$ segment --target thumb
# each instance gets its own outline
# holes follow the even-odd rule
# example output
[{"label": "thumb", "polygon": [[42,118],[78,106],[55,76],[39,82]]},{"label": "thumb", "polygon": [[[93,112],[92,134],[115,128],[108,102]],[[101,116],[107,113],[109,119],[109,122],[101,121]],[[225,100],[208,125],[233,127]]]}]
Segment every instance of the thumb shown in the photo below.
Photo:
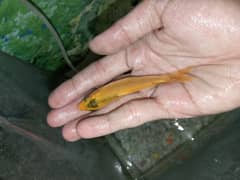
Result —
[{"label": "thumb", "polygon": [[106,31],[99,35],[90,42],[90,47],[93,51],[97,53],[106,55],[114,53],[134,42],[146,34],[158,28],[162,27],[161,19],[162,13],[166,5],[169,0],[145,0],[141,3],[133,10],[126,16],[121,19]]}]

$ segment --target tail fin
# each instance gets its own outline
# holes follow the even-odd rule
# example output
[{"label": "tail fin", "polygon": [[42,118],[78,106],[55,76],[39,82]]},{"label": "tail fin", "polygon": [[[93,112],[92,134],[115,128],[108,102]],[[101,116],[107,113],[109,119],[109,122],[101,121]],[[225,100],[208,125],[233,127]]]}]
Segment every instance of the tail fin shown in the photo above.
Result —
[{"label": "tail fin", "polygon": [[173,73],[170,73],[169,76],[169,82],[182,82],[189,81],[193,78],[188,74],[190,72],[192,68],[190,67],[188,67],[177,71]]}]

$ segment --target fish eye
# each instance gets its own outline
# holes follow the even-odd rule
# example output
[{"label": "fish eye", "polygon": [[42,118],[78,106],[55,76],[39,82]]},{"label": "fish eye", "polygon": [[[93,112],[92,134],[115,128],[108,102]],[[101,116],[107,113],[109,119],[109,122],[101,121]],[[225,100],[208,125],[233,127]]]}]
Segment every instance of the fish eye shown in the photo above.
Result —
[{"label": "fish eye", "polygon": [[87,106],[89,107],[87,108],[97,108],[98,107],[98,103],[97,103],[96,99],[94,99],[90,100],[90,101]]}]

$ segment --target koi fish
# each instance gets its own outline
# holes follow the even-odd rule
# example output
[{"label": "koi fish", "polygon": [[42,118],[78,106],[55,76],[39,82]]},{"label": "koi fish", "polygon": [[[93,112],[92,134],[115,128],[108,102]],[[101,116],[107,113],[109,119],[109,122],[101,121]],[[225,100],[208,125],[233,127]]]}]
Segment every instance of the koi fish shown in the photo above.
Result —
[{"label": "koi fish", "polygon": [[104,107],[124,96],[134,93],[138,92],[141,90],[148,88],[154,87],[163,83],[184,82],[188,81],[192,79],[188,73],[190,72],[191,68],[184,68],[186,69],[179,70],[175,72],[160,75],[138,76],[133,76],[117,80],[103,86],[94,91],[88,96],[81,101],[78,105],[80,110],[91,111],[102,109]]}]

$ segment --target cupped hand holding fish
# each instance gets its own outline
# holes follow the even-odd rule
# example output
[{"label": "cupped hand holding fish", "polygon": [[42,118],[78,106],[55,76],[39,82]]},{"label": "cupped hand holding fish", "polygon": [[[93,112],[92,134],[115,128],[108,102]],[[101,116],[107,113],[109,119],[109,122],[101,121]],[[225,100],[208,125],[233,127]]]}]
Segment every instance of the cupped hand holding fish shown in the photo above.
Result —
[{"label": "cupped hand holding fish", "polygon": [[[223,112],[231,110],[240,106],[240,3],[236,0],[229,1],[225,0],[145,0],[126,16],[117,22],[113,26],[90,42],[90,48],[97,53],[107,55],[103,58],[92,64],[58,87],[49,97],[49,104],[53,109],[49,114],[47,119],[50,126],[55,127],[63,126],[63,137],[69,141],[75,141],[84,138],[92,138],[112,133],[122,129],[135,127],[149,121],[170,118],[186,118]],[[100,110],[92,112],[79,110],[78,105],[91,90],[109,82],[127,72],[132,76],[156,75],[176,72],[191,66],[190,76],[192,80],[179,83],[168,83],[142,90],[119,99]]]}]

